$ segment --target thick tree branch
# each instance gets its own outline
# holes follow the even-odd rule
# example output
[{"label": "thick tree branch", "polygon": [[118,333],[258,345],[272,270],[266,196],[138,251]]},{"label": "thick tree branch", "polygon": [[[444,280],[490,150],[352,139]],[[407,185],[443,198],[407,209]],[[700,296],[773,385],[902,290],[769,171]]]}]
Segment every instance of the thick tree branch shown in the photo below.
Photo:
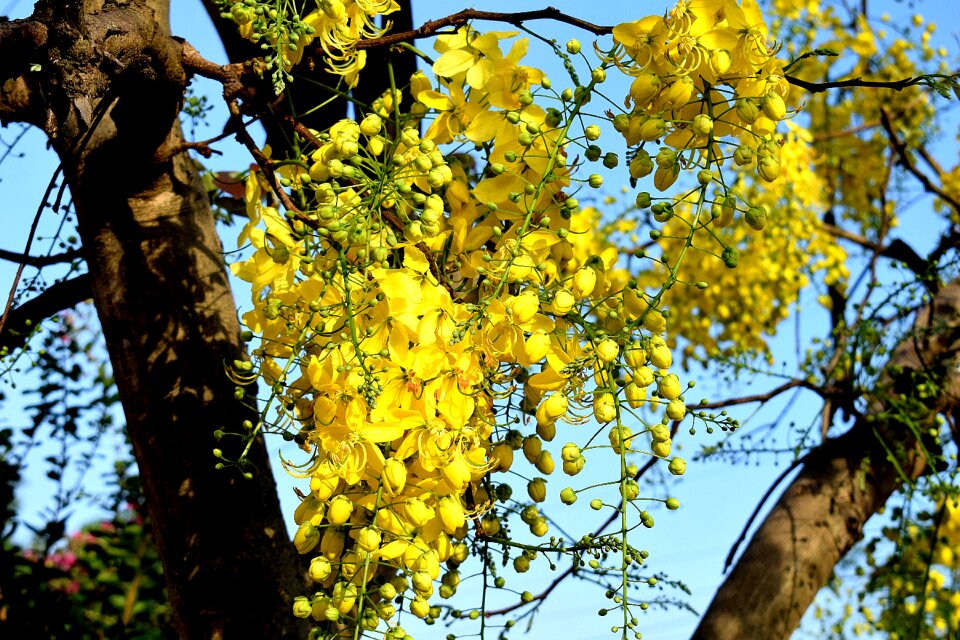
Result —
[{"label": "thick tree branch", "polygon": [[568,15],[553,7],[548,7],[544,9],[511,13],[483,11],[467,9],[451,15],[426,22],[421,27],[408,31],[390,34],[377,38],[359,41],[356,45],[356,49],[370,49],[388,46],[434,35],[443,28],[461,26],[472,20],[483,20],[504,22],[518,26],[527,21],[547,19],[572,25],[599,36],[612,33],[613,27],[597,25]]},{"label": "thick tree branch", "polygon": [[6,22],[0,22],[0,86],[6,80],[20,76],[29,70],[30,64],[40,62],[35,53],[46,44],[48,36],[47,26],[41,22],[32,18],[27,18]]},{"label": "thick tree branch", "polygon": [[10,311],[5,325],[0,334],[0,352],[9,352],[23,346],[34,329],[41,321],[62,311],[73,307],[92,296],[89,274],[84,274],[74,278],[53,284],[35,297]]},{"label": "thick tree branch", "polygon": [[[698,640],[788,638],[821,587],[827,582],[836,564],[861,537],[864,525],[903,483],[911,483],[929,470],[929,451],[920,437],[937,415],[955,409],[960,400],[960,285],[957,281],[941,289],[930,305],[920,311],[912,333],[894,350],[878,382],[867,398],[866,412],[847,433],[808,453],[798,474],[756,532],[743,555],[715,597],[693,637]],[[916,385],[929,379],[941,393],[929,401],[916,398]]]}]

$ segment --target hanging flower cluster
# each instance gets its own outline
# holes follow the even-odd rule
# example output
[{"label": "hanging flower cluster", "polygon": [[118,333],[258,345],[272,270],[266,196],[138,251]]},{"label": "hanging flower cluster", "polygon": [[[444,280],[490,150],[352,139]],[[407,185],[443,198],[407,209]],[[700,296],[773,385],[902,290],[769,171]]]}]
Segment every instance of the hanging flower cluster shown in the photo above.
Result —
[{"label": "hanging flower cluster", "polygon": [[[565,55],[575,87],[557,91],[542,71],[522,64],[529,42],[513,33],[481,33],[468,25],[436,38],[433,80],[418,72],[404,88],[415,102],[406,113],[399,111],[400,91],[390,90],[357,117],[300,139],[302,156],[277,163],[269,176],[254,170],[247,179],[247,223],[239,239],[252,253],[232,269],[252,286],[253,307],[242,320],[259,339],[250,362],[235,363],[237,382],[261,381],[270,390],[258,424],[248,431],[282,429],[312,456],[304,465],[285,462],[289,471],[310,481],[296,514],[296,548],[314,556],[309,569],[317,591],[296,601],[295,615],[383,631],[389,639],[406,636],[395,620],[399,606],[428,621],[440,615],[434,599],[453,596],[460,581],[459,567],[479,539],[521,549],[512,565],[522,573],[539,552],[593,554],[597,572],[611,549],[617,553],[624,612],[642,604],[625,593],[648,557],[630,546],[627,526],[607,537],[577,541],[541,541],[551,530],[541,507],[559,459],[563,474],[576,477],[592,455],[611,455],[613,475],[607,483],[552,492],[568,505],[589,491],[593,509],[618,508],[650,528],[654,519],[639,507],[636,460],[655,459],[673,475],[683,475],[687,463],[673,454],[671,423],[689,419],[688,389],[674,369],[663,299],[668,289],[690,285],[677,272],[696,236],[714,234],[710,202],[745,212],[739,222],[758,230],[755,211],[725,187],[720,168],[731,153],[740,169],[773,181],[782,160],[773,128],[786,114],[783,80],[755,5],[730,3],[699,16],[701,3],[681,3],[669,15],[615,27],[615,42],[581,85],[572,70],[581,45],[571,40]],[[620,156],[598,146],[603,124],[611,124],[626,137],[631,176],[638,181],[654,171],[645,144],[662,139],[653,183],[658,190],[668,190],[682,170],[697,169],[695,185],[684,196],[655,198],[642,191],[636,202],[654,211],[652,237],[664,236],[675,205],[689,201],[691,213],[679,255],[642,261],[641,269],[629,270],[618,247],[603,241],[598,211],[577,200],[604,183],[599,172],[584,176],[579,156],[614,169]],[[595,115],[588,106],[610,71],[621,70],[632,78],[626,113]],[[514,497],[504,473],[528,473],[527,500]],[[278,180],[287,206],[281,209],[267,189]],[[734,420],[695,413],[694,418],[735,428]],[[516,519],[527,527],[533,542],[517,544]],[[674,498],[644,498],[677,509]],[[737,262],[726,255],[710,258],[729,267]],[[719,87],[737,92],[729,103]]]},{"label": "hanging flower cluster", "polygon": [[360,72],[366,64],[366,51],[354,49],[357,42],[379,36],[389,29],[389,21],[382,27],[376,26],[375,19],[380,15],[388,15],[400,9],[395,0],[318,0],[315,8],[304,15],[284,5],[279,8],[273,3],[263,3],[256,0],[243,0],[236,2],[218,0],[224,11],[223,16],[238,24],[240,35],[255,43],[259,43],[275,53],[267,58],[267,70],[273,70],[276,87],[279,93],[285,83],[292,80],[288,72],[302,60],[305,51],[316,41],[321,49],[329,72],[343,77],[348,87],[356,86]]}]

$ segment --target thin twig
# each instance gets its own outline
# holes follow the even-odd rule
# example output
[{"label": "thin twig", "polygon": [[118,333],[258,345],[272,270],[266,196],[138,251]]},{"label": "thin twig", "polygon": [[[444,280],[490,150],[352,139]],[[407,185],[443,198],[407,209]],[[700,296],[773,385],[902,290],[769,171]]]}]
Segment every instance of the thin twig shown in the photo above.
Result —
[{"label": "thin twig", "polygon": [[814,385],[804,380],[798,379],[791,379],[779,386],[767,392],[748,396],[743,396],[705,404],[688,405],[688,411],[716,409],[756,402],[764,403],[770,400],[784,392],[794,388],[801,387],[817,392],[818,388]]},{"label": "thin twig", "polygon": [[510,13],[483,11],[469,9],[441,18],[429,21],[414,30],[387,35],[377,38],[359,41],[355,46],[356,49],[370,49],[393,45],[433,35],[445,27],[461,26],[472,20],[483,20],[503,22],[518,25],[526,21],[547,19],[568,24],[585,30],[599,36],[612,33],[614,27],[597,25],[568,15],[553,7],[548,7],[544,9]]},{"label": "thin twig", "polygon": [[[528,601],[521,601],[496,610],[486,612],[484,616],[488,618],[497,615],[502,615],[524,607],[533,602],[541,602],[564,580],[575,572],[577,568],[577,564],[571,564],[571,566],[562,572],[541,592]],[[621,516],[621,507],[619,504],[612,514],[593,532],[593,536],[599,535]],[[633,479],[638,480],[650,470],[662,458],[652,457],[638,470]],[[678,431],[680,422],[674,421],[671,428],[671,439],[675,437]]]},{"label": "thin twig", "polygon": [[[30,251],[41,216],[44,210],[48,205],[47,201],[62,171],[62,165],[59,165],[48,184],[32,222],[27,239],[25,248],[23,252],[23,256],[28,256]],[[27,265],[26,261],[20,260],[8,297],[2,316],[0,316],[0,335],[2,333],[16,296],[16,292],[23,272]]]},{"label": "thin twig", "polygon": [[926,191],[939,197],[950,205],[960,215],[960,201],[944,191],[933,183],[926,174],[920,171],[907,153],[906,143],[900,139],[894,128],[890,116],[885,109],[881,108],[881,123],[888,134],[891,143],[902,165],[919,181]]},{"label": "thin twig", "polygon": [[836,88],[862,87],[881,88],[888,88],[898,91],[919,84],[923,81],[924,77],[914,77],[893,81],[877,81],[865,80],[860,77],[837,81],[819,82],[807,81],[788,74],[784,77],[789,83],[802,88],[811,93],[820,93]]}]

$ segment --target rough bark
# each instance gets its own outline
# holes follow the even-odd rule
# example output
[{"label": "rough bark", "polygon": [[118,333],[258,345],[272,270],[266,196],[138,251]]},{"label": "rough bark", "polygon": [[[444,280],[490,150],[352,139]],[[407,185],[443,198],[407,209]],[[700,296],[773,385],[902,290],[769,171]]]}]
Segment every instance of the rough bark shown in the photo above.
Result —
[{"label": "rough bark", "polygon": [[[943,288],[919,314],[912,333],[894,351],[867,403],[867,411],[846,434],[824,444],[808,456],[795,480],[790,484],[754,535],[743,554],[710,605],[693,637],[697,640],[764,639],[789,638],[820,588],[827,583],[837,562],[862,536],[863,526],[905,482],[914,481],[928,470],[928,461],[919,436],[940,412],[953,412],[960,398],[960,282]],[[921,380],[935,380],[939,394],[930,398],[920,398],[916,387]]]},{"label": "rough bark", "polygon": [[191,160],[178,151],[182,138],[177,118],[187,78],[179,64],[181,46],[168,35],[165,1],[107,5],[102,12],[83,14],[75,3],[38,4],[32,20],[46,26],[45,41],[36,43],[45,73],[25,82],[44,96],[45,128],[62,162],[77,214],[93,296],[109,350],[164,569],[178,632],[182,638],[302,638],[305,630],[291,614],[291,599],[305,589],[298,559],[286,534],[264,443],[258,441],[248,457],[258,472],[249,482],[233,470],[216,471],[212,450],[219,446],[228,456],[239,438],[215,441],[214,430],[239,431],[242,420],[254,418],[250,409],[234,398],[234,386],[225,375],[225,366],[243,355],[235,306],[207,197]]}]

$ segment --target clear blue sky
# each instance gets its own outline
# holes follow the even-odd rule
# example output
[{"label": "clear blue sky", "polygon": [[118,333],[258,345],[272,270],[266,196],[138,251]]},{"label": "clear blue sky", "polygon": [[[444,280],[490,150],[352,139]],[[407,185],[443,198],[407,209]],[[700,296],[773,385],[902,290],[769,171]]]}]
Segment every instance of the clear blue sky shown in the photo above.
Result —
[{"label": "clear blue sky", "polygon": [[[789,460],[781,457],[779,467],[768,460],[760,465],[734,466],[718,463],[691,464],[682,482],[671,481],[670,493],[680,499],[683,506],[678,512],[657,511],[655,528],[641,533],[642,547],[651,550],[651,569],[668,571],[671,577],[684,581],[694,591],[688,602],[702,612],[720,583],[723,559],[758,499]],[[27,229],[45,185],[57,163],[50,153],[44,151],[42,136],[35,132],[20,146],[28,155],[26,159],[10,159],[0,169],[0,202],[5,203],[0,211],[5,227],[0,248],[17,251],[22,249]],[[530,637],[554,637],[578,640],[609,638],[610,618],[596,618],[595,611],[606,604],[601,589],[569,580],[552,594],[537,620]],[[493,0],[471,2],[473,8],[499,11],[535,9],[550,4],[566,12],[602,24],[614,24],[663,10],[670,3],[626,1],[588,2],[570,0],[541,3],[521,0],[508,4]],[[173,31],[193,43],[208,58],[225,61],[205,13],[194,2],[174,2]],[[641,624],[645,639],[676,640],[688,638],[697,621],[693,615],[678,611],[660,612],[651,610]],[[957,19],[947,13],[953,3],[945,1],[921,3],[918,10],[940,24],[939,36],[947,46],[956,48]],[[762,391],[762,381],[743,381],[733,390],[698,374],[698,390],[713,398]],[[462,8],[457,2],[413,0],[416,25]],[[210,168],[228,170],[246,166],[249,162],[236,144],[228,140],[218,146],[225,154],[208,162]],[[50,482],[31,475],[18,493],[25,506],[41,505],[49,493]],[[562,42],[572,36],[589,43],[589,35],[570,28],[542,22],[530,24]],[[788,320],[774,350],[790,361],[795,350],[794,321]],[[508,577],[511,586],[536,592],[551,578],[549,572],[537,571],[529,573],[523,581]],[[562,522],[573,531],[596,516],[579,503],[576,508],[569,508]],[[809,400],[800,400],[793,408],[788,419],[806,421],[820,409]],[[5,402],[0,424],[21,424],[20,405],[15,398]],[[286,511],[291,514],[296,503],[291,482],[281,471],[278,475]],[[682,438],[688,459],[701,445],[716,442],[702,433],[695,438]],[[9,0],[9,7],[0,0],[0,8],[13,17],[29,12],[27,0]],[[201,138],[218,133],[226,119],[222,109],[210,116],[208,131],[197,133]],[[217,89],[210,83],[197,81],[195,93],[208,95],[212,104],[217,104]],[[776,418],[780,405],[754,416],[749,424],[758,425]],[[6,265],[0,265],[0,290],[4,296],[14,271]],[[93,517],[82,510],[70,523],[73,529]],[[105,444],[105,459],[121,448],[119,441]],[[901,3],[882,3],[902,17],[907,10]],[[236,288],[239,304],[245,305],[248,295],[240,285]],[[231,229],[224,232],[224,247],[232,249]],[[441,637],[438,627],[415,637]],[[565,482],[559,476],[549,486],[555,493]],[[546,59],[531,46],[531,58],[538,61]],[[955,162],[956,151],[946,150],[948,163]],[[8,141],[12,130],[0,130],[0,137]],[[547,67],[550,75],[559,80],[564,75]],[[470,586],[463,587],[460,593],[468,595]],[[522,482],[514,485],[522,493]],[[496,30],[511,30],[500,25]]]}]

